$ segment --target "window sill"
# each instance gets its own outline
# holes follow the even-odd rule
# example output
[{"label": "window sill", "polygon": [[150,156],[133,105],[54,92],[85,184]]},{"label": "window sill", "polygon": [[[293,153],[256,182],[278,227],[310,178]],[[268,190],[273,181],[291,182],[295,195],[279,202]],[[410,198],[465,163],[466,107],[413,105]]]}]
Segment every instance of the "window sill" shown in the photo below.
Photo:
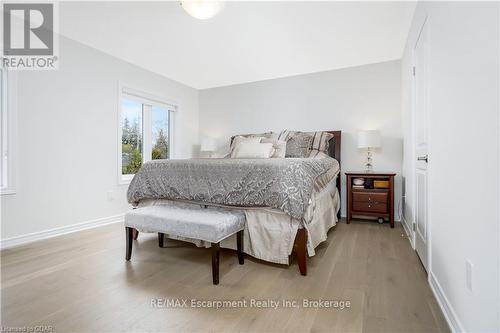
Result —
[{"label": "window sill", "polygon": [[118,184],[121,185],[129,185],[132,180],[134,176],[135,175],[120,175],[119,177]]},{"label": "window sill", "polygon": [[5,189],[0,189],[0,195],[13,195],[17,193],[15,189],[11,188],[7,188]]}]

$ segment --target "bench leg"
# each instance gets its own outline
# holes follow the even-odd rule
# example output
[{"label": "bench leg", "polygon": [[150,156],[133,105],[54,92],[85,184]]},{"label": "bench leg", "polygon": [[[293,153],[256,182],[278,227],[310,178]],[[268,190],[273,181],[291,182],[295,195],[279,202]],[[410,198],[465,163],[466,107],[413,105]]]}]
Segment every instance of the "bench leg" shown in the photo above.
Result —
[{"label": "bench leg", "polygon": [[133,230],[136,230],[134,229],[129,227],[125,227],[126,235],[126,259],[128,262],[131,258],[133,241]]},{"label": "bench leg", "polygon": [[238,232],[237,233],[237,251],[239,264],[242,265],[244,264],[244,254],[243,250],[244,244],[243,238],[244,234],[243,233],[244,231],[242,230]]},{"label": "bench leg", "polygon": [[139,231],[136,229],[132,228],[133,230],[133,240],[137,240],[138,239]]},{"label": "bench leg", "polygon": [[220,243],[212,243],[211,245],[212,259],[212,268],[213,284],[218,286],[219,282],[219,267],[220,247]]},{"label": "bench leg", "polygon": [[159,231],[158,236],[159,247],[162,248],[164,247],[164,241],[165,235],[164,233],[160,233]]}]

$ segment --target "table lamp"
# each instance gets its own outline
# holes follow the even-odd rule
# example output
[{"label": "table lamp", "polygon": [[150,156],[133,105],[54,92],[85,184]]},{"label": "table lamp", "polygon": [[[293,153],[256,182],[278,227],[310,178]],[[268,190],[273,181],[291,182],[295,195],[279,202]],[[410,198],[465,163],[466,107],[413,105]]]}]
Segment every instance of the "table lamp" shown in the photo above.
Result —
[{"label": "table lamp", "polygon": [[365,166],[367,174],[373,172],[373,169],[371,153],[371,149],[380,147],[381,143],[380,134],[378,130],[365,130],[358,133],[358,148],[363,149],[367,149],[367,157]]},{"label": "table lamp", "polygon": [[209,153],[209,157],[212,157],[212,152],[213,152],[217,150],[216,141],[214,138],[208,137],[204,137],[201,142],[201,146],[200,151],[207,152]]}]

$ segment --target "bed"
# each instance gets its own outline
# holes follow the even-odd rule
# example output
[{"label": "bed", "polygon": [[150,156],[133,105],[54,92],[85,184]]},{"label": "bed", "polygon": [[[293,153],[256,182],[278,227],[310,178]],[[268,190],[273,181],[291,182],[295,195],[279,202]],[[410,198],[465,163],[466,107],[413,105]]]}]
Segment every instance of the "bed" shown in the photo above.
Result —
[{"label": "bed", "polygon": [[[144,164],[129,185],[128,200],[134,206],[181,204],[186,205],[220,206],[244,210],[247,220],[245,235],[245,252],[259,259],[280,264],[289,264],[289,258],[295,254],[302,275],[307,275],[307,257],[315,254],[315,247],[326,239],[327,231],[336,224],[340,208],[340,163],[341,131],[325,131],[332,135],[328,147],[328,157],[321,158],[239,159],[202,159],[153,161]],[[235,242],[229,238],[221,247],[232,248]],[[180,239],[193,242],[198,246],[207,246],[201,240]]]}]

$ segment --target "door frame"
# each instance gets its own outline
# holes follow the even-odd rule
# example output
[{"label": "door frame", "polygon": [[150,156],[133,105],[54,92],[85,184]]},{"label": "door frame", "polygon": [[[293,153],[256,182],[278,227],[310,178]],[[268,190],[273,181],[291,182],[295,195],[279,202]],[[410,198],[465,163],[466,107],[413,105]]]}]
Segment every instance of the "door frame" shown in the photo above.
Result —
[{"label": "door frame", "polygon": [[[410,241],[413,248],[416,252],[416,230],[414,229],[416,225],[417,203],[416,164],[416,103],[416,78],[413,73],[413,69],[416,65],[416,61],[415,48],[419,40],[423,30],[427,28],[427,36],[428,38],[425,52],[427,56],[427,60],[424,65],[425,67],[426,100],[427,116],[426,122],[427,140],[427,152],[431,161],[432,156],[431,151],[431,132],[429,124],[430,106],[429,102],[430,96],[430,72],[429,68],[430,64],[430,42],[429,25],[430,23],[429,16],[426,12],[418,21],[417,25],[418,29],[414,40],[411,46],[411,97],[412,147],[411,177],[413,186],[412,189],[412,204],[413,208],[412,225],[410,226],[411,234]],[[428,162],[426,172],[427,181],[426,188],[427,192],[426,199],[427,222],[426,229],[426,234],[427,274],[429,280],[432,268],[432,257],[431,216],[430,184],[432,164]]]}]

